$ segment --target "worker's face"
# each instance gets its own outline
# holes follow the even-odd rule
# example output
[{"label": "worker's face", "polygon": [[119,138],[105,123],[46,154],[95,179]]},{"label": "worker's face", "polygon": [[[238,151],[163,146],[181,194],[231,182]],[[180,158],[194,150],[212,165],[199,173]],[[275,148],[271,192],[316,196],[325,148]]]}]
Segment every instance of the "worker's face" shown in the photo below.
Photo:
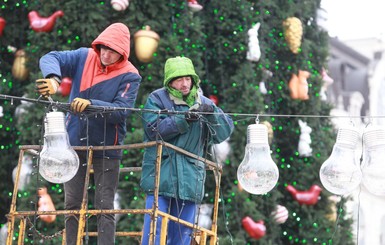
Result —
[{"label": "worker's face", "polygon": [[115,51],[110,49],[107,49],[102,47],[100,50],[100,54],[101,62],[104,66],[107,66],[113,64],[118,61],[121,57],[121,55]]},{"label": "worker's face", "polygon": [[192,79],[190,76],[186,76],[184,77],[180,77],[176,79],[171,82],[170,81],[170,86],[175,89],[181,91],[183,95],[188,95],[190,92],[192,85]]}]

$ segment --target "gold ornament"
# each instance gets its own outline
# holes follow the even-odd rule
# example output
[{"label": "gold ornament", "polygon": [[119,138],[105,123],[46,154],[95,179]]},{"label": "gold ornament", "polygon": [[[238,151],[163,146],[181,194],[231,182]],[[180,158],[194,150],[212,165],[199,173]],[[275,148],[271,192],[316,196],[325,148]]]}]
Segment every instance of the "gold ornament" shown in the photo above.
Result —
[{"label": "gold ornament", "polygon": [[147,25],[144,30],[139,30],[139,31],[135,33],[134,37],[135,47],[135,52],[138,59],[140,61],[144,63],[150,62],[152,59],[153,55],[156,50],[158,46],[159,39],[160,39],[158,34],[150,29],[151,28]]},{"label": "gold ornament", "polygon": [[330,196],[329,195],[328,199],[330,202],[330,210],[331,212],[325,215],[327,219],[333,222],[335,222],[337,219],[338,213],[337,206],[340,201],[341,201],[341,197],[334,195]]},{"label": "gold ornament", "polygon": [[291,51],[295,54],[297,54],[300,47],[303,33],[303,30],[301,20],[295,17],[290,17],[283,21],[283,23],[284,35],[285,39],[288,44]]},{"label": "gold ornament", "polygon": [[29,75],[29,72],[26,66],[27,58],[24,50],[22,49],[19,50],[15,52],[15,58],[12,69],[12,73],[13,77],[19,80],[23,81],[27,79]]}]

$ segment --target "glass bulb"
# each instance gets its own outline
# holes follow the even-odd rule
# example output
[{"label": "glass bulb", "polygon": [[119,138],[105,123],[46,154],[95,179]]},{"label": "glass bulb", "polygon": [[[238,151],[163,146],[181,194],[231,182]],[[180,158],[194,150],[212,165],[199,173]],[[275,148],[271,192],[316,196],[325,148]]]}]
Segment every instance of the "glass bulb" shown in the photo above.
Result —
[{"label": "glass bulb", "polygon": [[237,177],[240,184],[244,190],[252,194],[265,194],[275,187],[279,177],[279,173],[278,168],[272,159],[270,153],[270,148],[268,142],[268,131],[266,126],[262,124],[254,124],[247,127],[247,141],[244,158],[237,170]]},{"label": "glass bulb", "polygon": [[352,192],[360,183],[362,178],[362,174],[357,160],[355,151],[356,149],[359,137],[359,133],[357,129],[351,126],[347,126],[339,129],[334,147],[330,156],[322,165],[320,169],[320,180],[323,185],[328,191],[337,195],[344,195]]},{"label": "glass bulb", "polygon": [[65,124],[64,113],[55,111],[47,113],[45,120],[45,128],[44,143],[42,151],[40,153],[39,172],[44,179],[52,183],[64,183],[72,179],[75,175],[79,167],[79,157],[70,145],[67,132],[65,128]]},{"label": "glass bulb", "polygon": [[363,177],[362,182],[369,192],[376,195],[383,196],[385,195],[385,134],[385,130],[371,126],[373,127],[366,128],[363,135],[364,144],[365,148],[364,161],[362,168]]}]

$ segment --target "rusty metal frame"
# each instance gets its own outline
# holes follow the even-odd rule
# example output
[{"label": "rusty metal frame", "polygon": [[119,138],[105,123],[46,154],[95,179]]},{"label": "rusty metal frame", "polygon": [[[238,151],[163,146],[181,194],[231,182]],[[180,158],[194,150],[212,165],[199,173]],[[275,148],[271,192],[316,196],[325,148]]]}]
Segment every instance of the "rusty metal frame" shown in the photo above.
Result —
[{"label": "rusty metal frame", "polygon": [[[151,141],[151,142],[133,144],[118,146],[106,146],[92,147],[78,146],[72,147],[76,150],[88,151],[88,158],[83,198],[80,210],[32,211],[16,211],[16,202],[18,194],[18,188],[23,156],[26,152],[31,154],[38,155],[38,151],[42,147],[38,145],[24,145],[20,147],[20,150],[10,210],[7,216],[8,222],[8,232],[6,245],[12,245],[15,229],[16,219],[21,220],[18,225],[19,229],[18,245],[23,245],[24,241],[27,217],[37,215],[79,215],[79,224],[77,241],[76,245],[81,245],[85,233],[86,215],[95,215],[104,213],[121,214],[148,214],[152,216],[151,235],[149,244],[154,244],[155,239],[156,221],[159,216],[162,217],[160,240],[162,245],[166,243],[167,225],[169,220],[176,222],[194,229],[196,235],[200,237],[199,244],[206,245],[207,238],[210,238],[210,245],[217,244],[218,240],[217,233],[217,225],[220,190],[220,182],[222,173],[222,169],[221,165],[204,158],[198,156],[166,142]],[[152,209],[131,209],[109,210],[87,210],[87,204],[88,200],[87,196],[90,174],[92,174],[92,160],[93,152],[99,150],[124,149],[131,149],[151,147],[157,146],[157,153],[155,173],[154,205]],[[207,170],[213,171],[216,185],[215,190],[212,221],[212,225],[210,230],[185,221],[179,218],[158,210],[158,200],[160,172],[161,158],[163,147],[170,148],[178,152],[189,156],[205,163]],[[142,231],[132,232],[117,231],[116,236],[142,237]],[[120,172],[135,171],[141,171],[141,167],[123,167]],[[87,232],[87,236],[97,236],[97,232]],[[65,244],[65,231],[64,229],[62,243]]]}]

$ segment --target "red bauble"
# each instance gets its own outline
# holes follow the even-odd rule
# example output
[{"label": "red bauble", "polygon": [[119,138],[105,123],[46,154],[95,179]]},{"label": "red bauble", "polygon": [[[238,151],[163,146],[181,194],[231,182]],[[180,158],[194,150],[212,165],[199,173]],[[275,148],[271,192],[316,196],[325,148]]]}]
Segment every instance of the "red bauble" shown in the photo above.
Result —
[{"label": "red bauble", "polygon": [[64,97],[68,96],[70,93],[72,85],[72,80],[68,77],[64,77],[62,80],[62,81],[58,89],[58,92]]},{"label": "red bauble", "polygon": [[34,31],[39,32],[51,32],[55,24],[56,20],[58,17],[62,17],[64,15],[63,11],[59,10],[55,12],[50,16],[48,17],[43,17],[39,15],[37,11],[30,11],[28,15],[30,26]]},{"label": "red bauble", "polygon": [[0,36],[2,36],[4,27],[5,27],[6,23],[5,19],[4,19],[0,17]]},{"label": "red bauble", "polygon": [[215,95],[210,95],[209,97],[217,106],[219,102],[218,100],[218,97]]},{"label": "red bauble", "polygon": [[322,189],[317,185],[312,185],[309,190],[304,191],[300,191],[296,190],[293,186],[289,185],[286,188],[291,194],[296,201],[300,204],[311,205],[315,205],[318,201],[319,196]]},{"label": "red bauble", "polygon": [[255,239],[259,239],[263,237],[264,236],[266,232],[266,228],[263,220],[259,220],[258,222],[253,221],[249,216],[247,216],[242,219],[242,224],[244,228],[249,235],[251,237]]}]

